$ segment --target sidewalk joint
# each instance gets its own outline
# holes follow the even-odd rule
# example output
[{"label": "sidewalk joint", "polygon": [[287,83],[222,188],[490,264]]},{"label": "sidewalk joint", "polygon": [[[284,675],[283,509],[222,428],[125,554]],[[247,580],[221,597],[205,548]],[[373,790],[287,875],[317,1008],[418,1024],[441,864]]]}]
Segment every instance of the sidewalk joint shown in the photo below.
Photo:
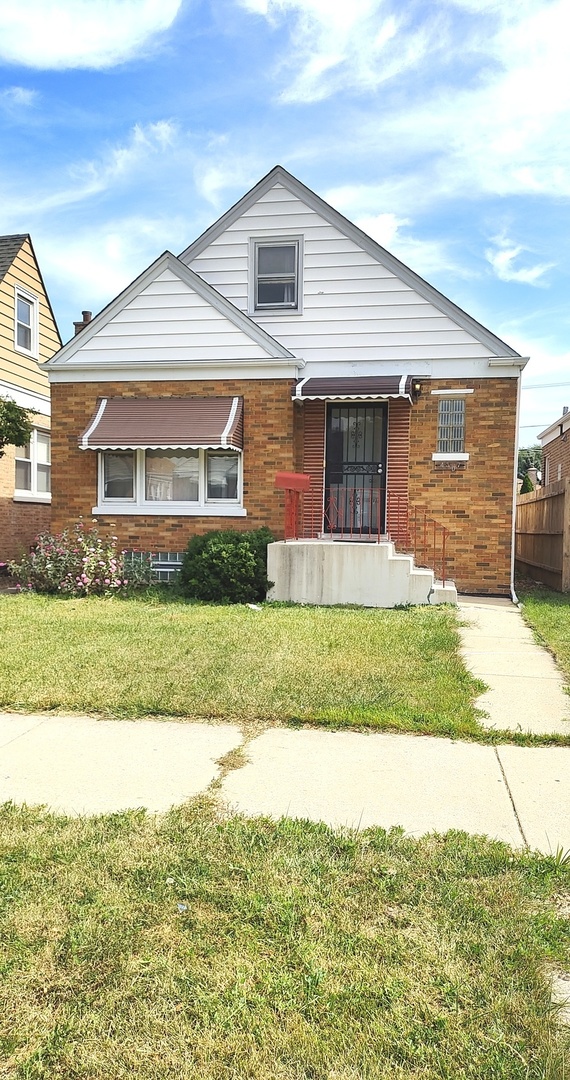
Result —
[{"label": "sidewalk joint", "polygon": [[498,747],[495,745],[494,750],[495,754],[510,800],[517,825],[525,847],[529,850],[529,845],[523,829],[510,787],[503,765],[498,752]]}]

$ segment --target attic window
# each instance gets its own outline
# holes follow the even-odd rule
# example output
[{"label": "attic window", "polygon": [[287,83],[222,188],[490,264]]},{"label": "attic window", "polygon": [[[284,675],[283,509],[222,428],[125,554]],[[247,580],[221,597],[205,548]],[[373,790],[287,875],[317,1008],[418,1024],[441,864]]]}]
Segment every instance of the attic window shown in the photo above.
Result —
[{"label": "attic window", "polygon": [[31,294],[26,293],[17,287],[15,291],[15,346],[18,351],[26,353],[32,356],[37,356],[38,342],[37,315],[37,298]]},{"label": "attic window", "polygon": [[250,307],[251,312],[266,311],[300,311],[301,247],[301,238],[273,238],[266,240],[252,240],[250,265],[254,268],[251,284]]}]

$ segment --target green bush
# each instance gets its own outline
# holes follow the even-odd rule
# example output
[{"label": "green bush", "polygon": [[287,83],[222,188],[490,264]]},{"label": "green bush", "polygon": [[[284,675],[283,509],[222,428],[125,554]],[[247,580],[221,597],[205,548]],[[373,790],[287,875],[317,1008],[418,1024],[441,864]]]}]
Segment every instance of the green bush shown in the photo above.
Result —
[{"label": "green bush", "polygon": [[534,486],[527,471],[524,476],[522,485],[520,490],[520,494],[530,493],[534,491]]},{"label": "green bush", "polygon": [[254,531],[244,532],[229,530],[218,530],[194,537],[189,541],[183,560],[180,575],[180,584],[183,594],[194,599],[227,603],[245,603],[263,600],[270,585],[267,576],[267,546],[274,539],[269,529],[263,527]]}]

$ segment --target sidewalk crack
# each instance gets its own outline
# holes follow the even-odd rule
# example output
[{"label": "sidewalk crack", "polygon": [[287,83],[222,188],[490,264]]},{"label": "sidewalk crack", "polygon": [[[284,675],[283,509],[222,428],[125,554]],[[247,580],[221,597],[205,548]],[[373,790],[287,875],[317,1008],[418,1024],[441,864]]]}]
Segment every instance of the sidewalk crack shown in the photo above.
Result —
[{"label": "sidewalk crack", "polygon": [[43,718],[24,731],[22,731],[5,742],[0,742],[0,751],[22,738],[23,738],[32,731],[44,725],[47,718]]},{"label": "sidewalk crack", "polygon": [[494,750],[495,754],[503,779],[511,804],[517,825],[523,841],[524,846],[529,850],[529,845],[523,829],[521,821],[517,810],[512,792],[501,760],[498,752],[498,748],[495,745]]}]

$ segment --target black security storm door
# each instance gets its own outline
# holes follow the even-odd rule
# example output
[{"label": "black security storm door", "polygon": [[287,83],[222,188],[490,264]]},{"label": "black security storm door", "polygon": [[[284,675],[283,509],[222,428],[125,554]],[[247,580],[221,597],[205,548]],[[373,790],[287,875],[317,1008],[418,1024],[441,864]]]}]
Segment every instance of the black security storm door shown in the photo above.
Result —
[{"label": "black security storm door", "polygon": [[325,485],[325,509],[324,532],[348,538],[363,539],[385,533],[387,425],[387,403],[362,402],[347,404],[328,404],[327,413]]}]

